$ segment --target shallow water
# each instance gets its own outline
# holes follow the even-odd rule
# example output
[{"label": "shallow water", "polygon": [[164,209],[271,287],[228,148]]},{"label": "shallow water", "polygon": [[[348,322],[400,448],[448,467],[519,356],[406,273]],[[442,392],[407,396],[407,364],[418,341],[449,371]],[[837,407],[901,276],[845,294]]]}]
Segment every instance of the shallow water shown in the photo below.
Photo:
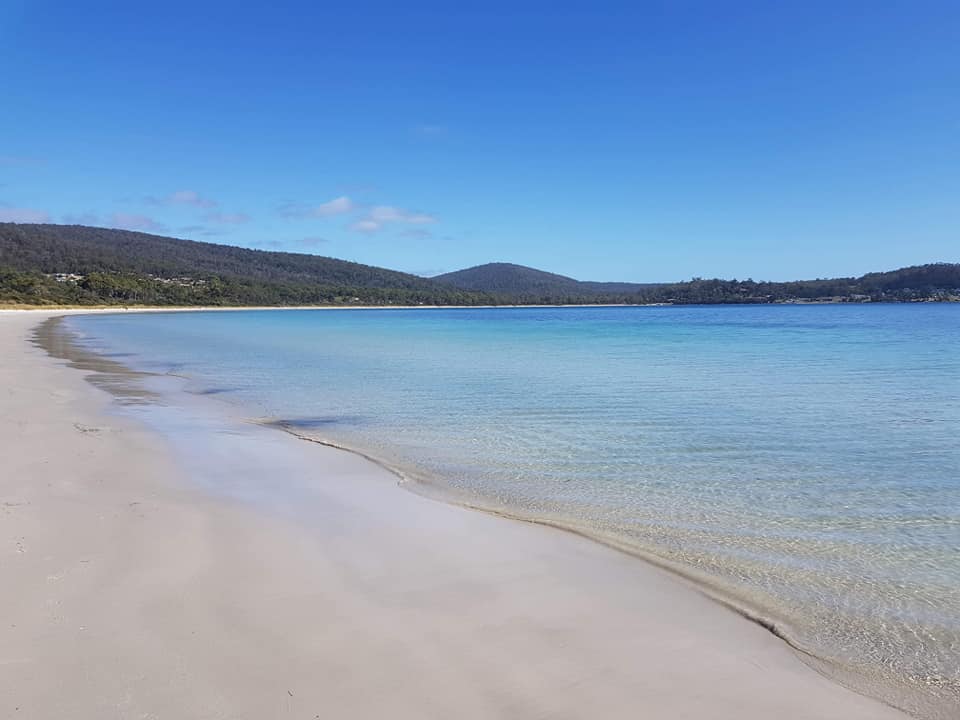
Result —
[{"label": "shallow water", "polygon": [[600,538],[673,567],[715,594],[775,628],[815,666],[844,682],[927,717],[956,717],[960,706],[960,305],[879,305],[280,311],[73,316],[64,321],[88,349],[114,354],[135,369],[184,375],[194,392],[211,395],[300,434],[356,448],[402,470],[420,490],[493,510],[560,524]]}]

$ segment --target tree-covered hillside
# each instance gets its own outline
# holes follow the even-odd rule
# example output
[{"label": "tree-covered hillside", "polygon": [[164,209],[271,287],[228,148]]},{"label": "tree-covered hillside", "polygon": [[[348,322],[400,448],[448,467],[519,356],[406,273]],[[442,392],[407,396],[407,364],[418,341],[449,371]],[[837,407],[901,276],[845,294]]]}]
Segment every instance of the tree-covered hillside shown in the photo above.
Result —
[{"label": "tree-covered hillside", "polygon": [[556,296],[581,294],[580,282],[572,278],[510,263],[491,263],[435,276],[434,281],[469,291],[478,291],[517,295]]},{"label": "tree-covered hillside", "polygon": [[839,278],[784,282],[746,281],[696,278],[686,282],[647,284],[579,281],[572,278],[507,263],[492,263],[438,276],[433,279],[468,291],[510,295],[522,302],[550,302],[552,298],[567,302],[580,302],[579,297],[595,302],[694,304],[795,302],[804,301],[892,301],[945,300],[960,297],[960,265],[944,263],[910,267],[888,272],[871,273],[858,278]]},{"label": "tree-covered hillside", "polygon": [[880,273],[872,273],[856,278],[843,278],[782,282],[745,281],[696,278],[690,281],[666,285],[640,292],[638,296],[648,298],[652,302],[664,301],[677,304],[752,303],[820,301],[875,302],[960,301],[960,264],[938,263],[911,267]]},{"label": "tree-covered hillside", "polygon": [[80,226],[0,223],[0,302],[28,304],[206,305],[424,305],[652,303],[689,304],[798,302],[819,300],[848,301],[960,300],[960,264],[931,264],[849,278],[827,279],[778,283],[697,278],[686,282],[659,284],[588,282],[513,264],[493,263],[428,279],[395,271],[314,255],[263,251],[163,237],[137,232]]},{"label": "tree-covered hillside", "polygon": [[2,223],[0,227],[0,264],[19,270],[36,270],[47,273],[130,272],[169,278],[187,276],[199,277],[213,274],[269,282],[309,282],[358,287],[392,287],[426,291],[435,287],[429,280],[405,273],[315,255],[265,251],[178,239],[131,231],[72,225],[37,225]]},{"label": "tree-covered hillside", "polygon": [[0,299],[19,303],[204,305],[397,304],[476,304],[495,301],[481,293],[469,293],[405,273],[314,255],[264,251],[164,237],[138,232],[81,226],[0,223]]},{"label": "tree-covered hillside", "polygon": [[636,283],[581,281],[565,276],[510,263],[490,263],[436,276],[432,280],[469,291],[499,293],[522,297],[538,297],[604,296],[611,297],[626,296],[658,288],[660,284],[640,284]]}]

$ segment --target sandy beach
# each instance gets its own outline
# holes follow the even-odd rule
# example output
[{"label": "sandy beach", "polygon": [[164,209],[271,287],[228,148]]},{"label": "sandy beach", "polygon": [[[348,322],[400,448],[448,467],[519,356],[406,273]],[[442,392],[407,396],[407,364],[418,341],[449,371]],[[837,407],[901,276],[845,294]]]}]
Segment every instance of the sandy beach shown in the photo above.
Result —
[{"label": "sandy beach", "polygon": [[190,408],[164,408],[171,434],[165,436],[112,409],[113,398],[30,342],[35,326],[56,311],[0,312],[0,458],[0,717],[40,719],[161,718],[658,718],[872,720],[906,717],[898,711],[846,689],[811,670],[785,642],[660,569],[572,534],[435,502],[398,487],[396,476],[357,455],[301,441],[277,430]]}]

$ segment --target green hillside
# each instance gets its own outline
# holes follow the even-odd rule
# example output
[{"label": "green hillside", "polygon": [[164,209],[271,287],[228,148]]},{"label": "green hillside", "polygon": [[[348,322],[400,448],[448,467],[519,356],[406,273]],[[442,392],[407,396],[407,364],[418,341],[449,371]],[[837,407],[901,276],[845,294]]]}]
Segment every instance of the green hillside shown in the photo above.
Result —
[{"label": "green hillside", "polygon": [[555,297],[628,296],[661,286],[657,284],[643,284],[620,282],[603,282],[581,281],[565,276],[510,263],[490,263],[436,276],[432,280],[470,291],[498,293],[524,297]]},{"label": "green hillside", "polygon": [[522,302],[549,302],[548,297],[567,301],[690,304],[731,304],[812,301],[885,301],[948,300],[960,297],[960,265],[944,263],[915,266],[887,272],[871,273],[858,278],[841,278],[778,282],[694,278],[684,282],[647,284],[581,281],[527,267],[505,263],[491,263],[437,276],[432,279],[467,291],[510,295]]},{"label": "green hillside", "polygon": [[546,295],[555,296],[582,292],[579,281],[568,277],[510,263],[490,263],[432,277],[434,281],[469,291],[478,291],[500,293],[514,295]]},{"label": "green hillside", "polygon": [[651,303],[691,304],[799,302],[808,301],[907,301],[960,299],[960,265],[939,263],[868,274],[858,278],[822,279],[779,283],[698,278],[679,283],[647,284],[583,281],[510,263],[493,263],[429,278],[330,258],[304,254],[262,251],[119,230],[70,225],[0,223],[0,302],[34,305],[66,304],[169,305],[427,305]]},{"label": "green hillside", "polygon": [[26,303],[118,303],[191,305],[286,304],[475,304],[491,300],[482,294],[466,293],[410,274],[314,255],[263,251],[172,238],[131,231],[80,226],[0,223],[0,299]]}]

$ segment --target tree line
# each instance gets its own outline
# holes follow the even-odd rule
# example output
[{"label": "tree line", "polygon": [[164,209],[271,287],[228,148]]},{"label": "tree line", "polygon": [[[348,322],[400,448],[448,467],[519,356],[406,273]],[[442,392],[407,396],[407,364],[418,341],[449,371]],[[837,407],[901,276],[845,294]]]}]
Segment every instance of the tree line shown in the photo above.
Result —
[{"label": "tree line", "polygon": [[315,255],[254,250],[111,229],[71,226],[0,223],[0,302],[34,305],[277,306],[314,305],[386,305],[629,304],[702,304],[798,302],[828,299],[842,301],[960,300],[960,264],[931,264],[849,278],[785,282],[693,278],[684,282],[646,285],[584,282],[515,265],[491,264],[432,279]]}]

